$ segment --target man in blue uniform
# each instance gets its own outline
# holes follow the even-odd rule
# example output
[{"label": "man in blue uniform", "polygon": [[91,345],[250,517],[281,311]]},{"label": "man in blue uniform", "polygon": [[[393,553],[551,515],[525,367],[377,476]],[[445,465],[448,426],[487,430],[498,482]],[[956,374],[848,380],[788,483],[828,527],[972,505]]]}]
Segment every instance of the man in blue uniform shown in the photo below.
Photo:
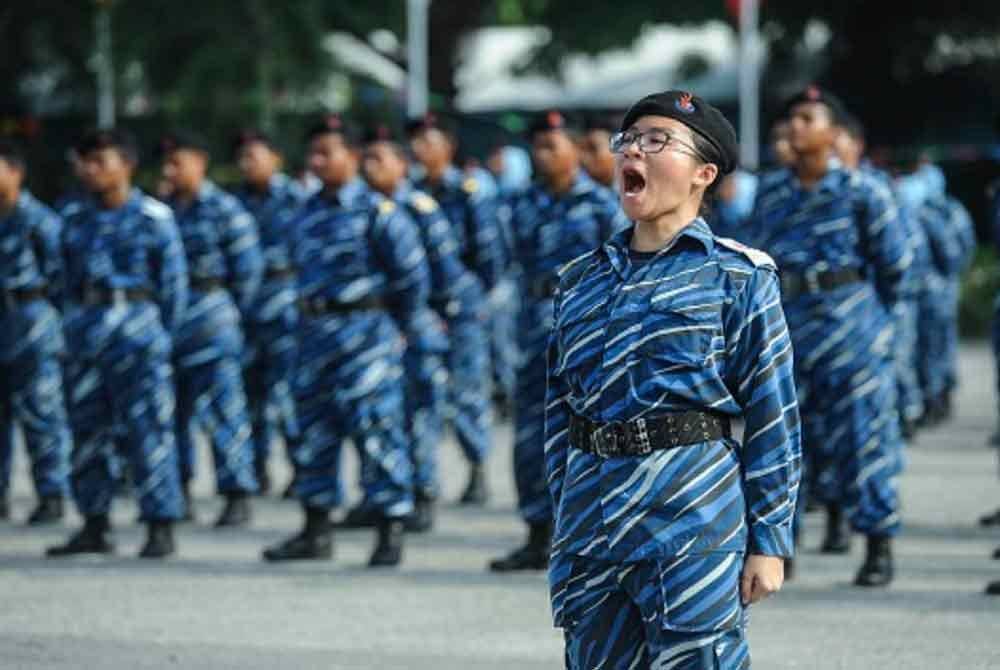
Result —
[{"label": "man in blue uniform", "polygon": [[[497,192],[492,179],[483,169],[466,174],[453,164],[457,141],[451,125],[431,113],[407,125],[411,148],[424,174],[413,185],[436,200],[451,224],[453,233],[458,241],[462,263],[480,280],[484,296],[496,286],[505,266],[504,242],[497,217]],[[490,406],[489,340],[473,336],[468,330],[469,337],[451,337],[449,360],[449,412],[458,441],[470,466],[469,479],[461,498],[462,503],[483,505],[488,497],[484,466],[493,441]],[[478,308],[480,319],[489,319],[485,298]]]},{"label": "man in blue uniform", "polygon": [[329,116],[309,130],[308,166],[325,187],[308,200],[292,221],[292,259],[296,269],[300,319],[293,391],[303,439],[291,449],[296,469],[294,493],[304,507],[305,525],[300,533],[264,551],[263,558],[269,561],[330,558],[333,554],[330,510],[343,502],[339,463],[342,442],[350,437],[361,453],[364,498],[379,512],[377,544],[368,562],[372,566],[395,566],[401,561],[405,518],[413,511],[413,472],[405,427],[404,395],[402,382],[405,339],[419,344],[429,285],[427,263],[417,228],[395,203],[370,190],[358,177],[360,159],[357,133],[339,116]]},{"label": "man in blue uniform", "polygon": [[[792,524],[800,471],[799,427],[790,338],[782,312],[776,268],[766,254],[714,236],[698,212],[719,178],[733,169],[737,151],[735,131],[718,111],[689,93],[670,91],[645,97],[628,111],[613,142],[618,158],[619,191],[624,209],[635,223],[594,250],[566,263],[560,273],[548,359],[545,431],[546,473],[557,516],[549,576],[554,621],[564,631],[568,669],[684,668],[690,670],[748,670],[747,607],[781,588],[783,560],[793,555]],[[730,434],[730,421],[745,418],[745,438],[741,444]]]},{"label": "man in blue uniform", "polygon": [[[170,355],[172,339],[184,314],[188,292],[188,276],[183,244],[169,208],[134,189],[131,182],[138,158],[134,141],[122,130],[101,130],[87,135],[79,145],[86,186],[93,196],[65,220],[63,243],[65,263],[64,328],[67,344],[66,395],[74,442],[71,459],[73,496],[86,524],[66,544],[48,549],[49,556],[111,552],[109,512],[121,458],[129,460],[142,520],[148,524],[148,538],[139,556],[159,559],[175,551],[172,525],[184,512],[173,425],[174,393]],[[116,446],[125,452],[116,456]]]},{"label": "man in blue uniform", "polygon": [[190,272],[191,299],[178,329],[173,351],[177,380],[177,437],[189,516],[193,516],[189,486],[195,472],[194,429],[203,428],[213,449],[217,490],[227,502],[216,523],[217,528],[244,525],[250,521],[249,495],[258,489],[254,472],[250,424],[242,374],[243,336],[240,321],[252,309],[263,272],[263,263],[255,221],[234,197],[221,190],[206,177],[209,155],[205,141],[190,132],[177,132],[162,138],[163,157],[162,175],[172,191],[168,204],[172,207],[182,236]]},{"label": "man in blue uniform", "polygon": [[490,563],[490,569],[498,572],[545,569],[548,562],[553,510],[545,482],[543,443],[545,400],[544,356],[548,334],[552,326],[552,312],[557,270],[564,263],[599,246],[615,232],[625,227],[627,222],[613,193],[595,183],[580,167],[575,134],[562,113],[552,109],[535,120],[530,131],[538,182],[514,203],[512,227],[515,238],[515,256],[520,268],[522,307],[519,319],[519,348],[522,354],[515,404],[514,473],[517,487],[519,513],[529,527],[527,542],[509,554]]},{"label": "man in blue uniform", "polygon": [[791,142],[797,159],[794,167],[761,184],[751,225],[758,246],[773,256],[782,275],[782,297],[796,354],[795,366],[802,410],[803,441],[817,497],[828,505],[828,529],[824,551],[844,551],[848,537],[839,531],[844,511],[854,529],[868,536],[867,555],[855,581],[860,586],[888,585],[894,575],[890,541],[900,528],[898,478],[902,468],[902,447],[896,403],[891,315],[912,257],[891,193],[883,184],[860,171],[847,171],[831,153],[845,108],[833,95],[813,85],[787,103]]},{"label": "man in blue uniform", "polygon": [[610,147],[610,138],[617,130],[617,122],[608,115],[590,114],[585,117],[583,131],[579,141],[581,166],[598,185],[611,190],[615,189],[614,179],[615,171],[615,156]]},{"label": "man in blue uniform", "polygon": [[300,206],[305,196],[298,184],[280,171],[281,156],[269,135],[257,130],[247,130],[239,135],[235,144],[237,163],[244,181],[234,193],[256,222],[265,266],[263,281],[244,322],[246,349],[244,360],[244,377],[253,435],[254,468],[261,494],[269,493],[271,486],[268,464],[272,443],[280,435],[286,444],[298,438],[296,421],[290,388],[294,358],[295,277],[288,246],[291,232],[282,226],[293,218],[288,215]]},{"label": "man in blue uniform", "polygon": [[68,492],[70,433],[63,397],[63,381],[60,358],[65,352],[60,314],[52,304],[61,298],[64,277],[61,238],[62,223],[58,216],[23,187],[26,170],[24,157],[17,145],[4,141],[0,143],[0,519],[9,518],[8,491],[10,486],[15,422],[21,425],[39,503],[27,521],[33,525],[55,522],[63,517],[63,501]]}]

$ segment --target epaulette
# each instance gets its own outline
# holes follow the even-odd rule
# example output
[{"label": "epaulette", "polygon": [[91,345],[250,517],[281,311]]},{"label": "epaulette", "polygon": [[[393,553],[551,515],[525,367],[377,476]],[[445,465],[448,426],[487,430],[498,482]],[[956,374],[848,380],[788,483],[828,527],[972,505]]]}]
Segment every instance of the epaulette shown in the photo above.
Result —
[{"label": "epaulette", "polygon": [[462,189],[468,194],[472,194],[476,193],[479,189],[479,185],[478,180],[474,177],[467,177],[462,183]]},{"label": "epaulette", "polygon": [[757,267],[765,267],[776,268],[776,264],[772,258],[766,253],[760,250],[750,247],[730,238],[720,238],[715,240],[723,246],[729,249],[740,253],[750,260],[753,265]]},{"label": "epaulette", "polygon": [[396,206],[394,202],[388,199],[381,199],[378,205],[379,214],[385,216],[395,212]]},{"label": "epaulette", "polygon": [[431,213],[437,209],[437,204],[435,200],[426,194],[421,192],[415,192],[411,198],[411,203],[416,210],[422,214],[427,214]]}]

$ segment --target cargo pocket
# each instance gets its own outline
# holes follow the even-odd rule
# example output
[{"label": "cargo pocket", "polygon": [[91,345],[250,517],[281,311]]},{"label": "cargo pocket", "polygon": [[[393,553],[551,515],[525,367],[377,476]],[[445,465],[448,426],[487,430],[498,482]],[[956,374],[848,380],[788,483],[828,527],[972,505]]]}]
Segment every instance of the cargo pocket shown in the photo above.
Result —
[{"label": "cargo pocket", "polygon": [[738,627],[742,623],[743,609],[739,593],[739,586],[743,563],[743,553],[715,552],[687,555],[662,562],[660,579],[663,607],[663,629],[679,632],[710,632],[726,630]]}]

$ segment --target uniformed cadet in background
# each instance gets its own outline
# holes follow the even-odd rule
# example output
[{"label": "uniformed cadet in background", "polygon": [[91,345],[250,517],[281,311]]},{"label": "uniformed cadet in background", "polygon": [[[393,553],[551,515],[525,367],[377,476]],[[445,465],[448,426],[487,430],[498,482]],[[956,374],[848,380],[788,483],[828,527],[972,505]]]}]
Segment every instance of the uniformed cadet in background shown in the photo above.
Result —
[{"label": "uniformed cadet in background", "polygon": [[[417,318],[421,324],[422,337],[418,340],[408,340],[404,363],[406,393],[406,419],[414,472],[414,513],[407,521],[407,530],[422,533],[433,526],[433,504],[439,494],[438,449],[443,438],[448,376],[447,358],[449,341],[471,338],[486,340],[481,284],[461,263],[458,242],[450,223],[435,200],[425,193],[416,189],[408,179],[409,165],[403,144],[386,125],[379,125],[367,130],[363,166],[364,175],[370,187],[393,201],[416,224],[428,263],[430,284],[429,305]],[[480,368],[479,374],[489,374],[488,370]]]},{"label": "uniformed cadet in background", "polygon": [[18,146],[8,141],[0,141],[0,520],[9,519],[9,495],[14,447],[14,427],[20,424],[31,467],[31,472],[38,503],[27,522],[32,525],[55,522],[63,518],[64,499],[68,494],[70,431],[64,403],[61,359],[66,353],[59,308],[64,284],[64,270],[61,239],[62,221],[54,212],[34,197],[25,186],[27,167],[23,153]]},{"label": "uniformed cadet in background", "polygon": [[296,270],[299,301],[298,352],[293,389],[303,439],[291,448],[295,467],[294,494],[302,505],[306,522],[298,534],[263,551],[263,559],[270,561],[331,558],[333,537],[330,511],[344,502],[339,458],[343,442],[350,438],[361,453],[364,499],[377,510],[377,542],[368,562],[370,566],[395,566],[402,560],[404,521],[413,511],[413,472],[406,426],[403,362],[406,341],[421,342],[421,316],[426,309],[430,283],[427,262],[416,226],[394,202],[369,189],[358,175],[361,157],[359,133],[339,116],[327,116],[308,131],[308,160],[310,169],[325,186],[293,216],[292,261]]},{"label": "uniformed cadet in background", "polygon": [[[497,195],[495,183],[485,170],[480,169],[464,172],[453,163],[458,142],[452,125],[433,113],[407,123],[411,149],[423,174],[413,182],[415,187],[427,193],[437,201],[447,217],[460,246],[460,257],[464,265],[477,276],[482,285],[484,295],[481,310],[487,315],[486,295],[497,285],[508,261],[497,217]],[[464,504],[483,505],[489,497],[484,466],[493,445],[488,339],[452,338],[449,360],[449,413],[458,441],[469,464],[469,479],[460,500]]]},{"label": "uniformed cadet in background", "polygon": [[63,244],[65,261],[64,328],[67,344],[66,395],[74,442],[71,457],[73,497],[86,523],[66,544],[48,549],[48,556],[112,552],[110,510],[116,481],[123,459],[130,464],[142,523],[149,529],[141,557],[160,558],[175,552],[173,524],[184,512],[173,421],[175,402],[171,357],[172,342],[183,317],[188,297],[188,274],[183,245],[170,209],[131,186],[138,159],[135,141],[123,130],[102,130],[90,133],[78,144],[84,183],[91,195],[64,222]]},{"label": "uniformed cadet in background", "polygon": [[521,356],[514,409],[515,421],[514,468],[519,513],[528,527],[527,542],[507,555],[490,562],[490,569],[499,572],[544,569],[548,563],[553,511],[551,499],[545,484],[543,442],[545,403],[545,347],[552,324],[553,297],[557,283],[556,271],[566,262],[597,247],[627,223],[614,194],[593,181],[579,165],[578,128],[571,127],[564,114],[551,109],[534,120],[529,131],[537,177],[536,183],[516,200],[513,207],[512,223],[521,289],[521,308],[518,331]]},{"label": "uniformed cadet in background", "polygon": [[762,180],[751,225],[757,245],[772,256],[781,272],[782,297],[795,350],[796,380],[802,412],[803,442],[815,494],[827,507],[827,531],[821,551],[832,553],[846,552],[850,546],[845,521],[867,537],[867,553],[854,582],[861,586],[885,586],[893,577],[891,539],[900,529],[898,485],[903,459],[892,352],[892,313],[912,257],[892,194],[884,184],[860,171],[847,171],[832,152],[846,108],[832,94],[812,85],[789,101],[785,108],[796,162],[792,168]]},{"label": "uniformed cadet in background", "polygon": [[[596,249],[567,263],[561,269],[548,357],[545,432],[546,473],[555,508],[556,527],[549,573],[554,623],[564,629],[567,667],[573,670],[647,668],[747,670],[750,666],[746,627],[748,607],[780,589],[783,579],[783,560],[793,554],[792,524],[800,473],[799,426],[790,339],[782,311],[776,267],[766,254],[713,235],[702,217],[704,200],[737,162],[736,132],[718,110],[686,92],[669,91],[644,97],[627,112],[611,144],[618,155],[617,178],[623,209],[634,223]],[[746,421],[743,444],[731,437],[730,422],[740,416]]]},{"label": "uniformed cadet in background", "polygon": [[590,177],[600,185],[611,190],[615,189],[614,179],[615,175],[615,158],[610,148],[610,137],[617,129],[616,120],[609,115],[590,114],[585,117],[582,133],[579,140],[580,154],[580,164]]},{"label": "uniformed cadet in background", "polygon": [[251,419],[254,469],[260,492],[265,495],[272,488],[268,464],[273,443],[280,436],[286,444],[299,438],[290,386],[294,358],[296,309],[295,272],[291,262],[289,246],[290,231],[284,227],[292,218],[289,214],[301,206],[306,196],[299,184],[281,171],[282,158],[271,136],[256,129],[248,129],[239,134],[234,144],[234,154],[243,181],[233,192],[256,222],[264,264],[263,279],[254,301],[243,322],[245,339],[244,370],[245,389]]},{"label": "uniformed cadet in background", "polygon": [[194,133],[179,130],[162,138],[162,175],[171,188],[169,201],[184,243],[190,275],[190,300],[177,331],[173,351],[177,388],[176,431],[189,518],[194,518],[190,488],[194,476],[196,456],[194,431],[201,428],[213,449],[216,490],[227,502],[215,523],[217,527],[242,526],[250,521],[249,495],[257,491],[250,423],[243,383],[242,358],[244,353],[243,320],[252,311],[264,268],[256,223],[235,197],[222,190],[206,177],[209,157],[207,143]]}]

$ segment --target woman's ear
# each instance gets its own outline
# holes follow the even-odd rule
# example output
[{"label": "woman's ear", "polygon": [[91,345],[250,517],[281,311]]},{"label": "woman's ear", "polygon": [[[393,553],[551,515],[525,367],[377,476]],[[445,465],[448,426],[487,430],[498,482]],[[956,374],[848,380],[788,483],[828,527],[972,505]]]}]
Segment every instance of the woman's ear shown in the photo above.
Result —
[{"label": "woman's ear", "polygon": [[717,165],[713,163],[704,163],[697,167],[694,176],[694,185],[706,188],[714,182],[719,176],[719,169]]}]

